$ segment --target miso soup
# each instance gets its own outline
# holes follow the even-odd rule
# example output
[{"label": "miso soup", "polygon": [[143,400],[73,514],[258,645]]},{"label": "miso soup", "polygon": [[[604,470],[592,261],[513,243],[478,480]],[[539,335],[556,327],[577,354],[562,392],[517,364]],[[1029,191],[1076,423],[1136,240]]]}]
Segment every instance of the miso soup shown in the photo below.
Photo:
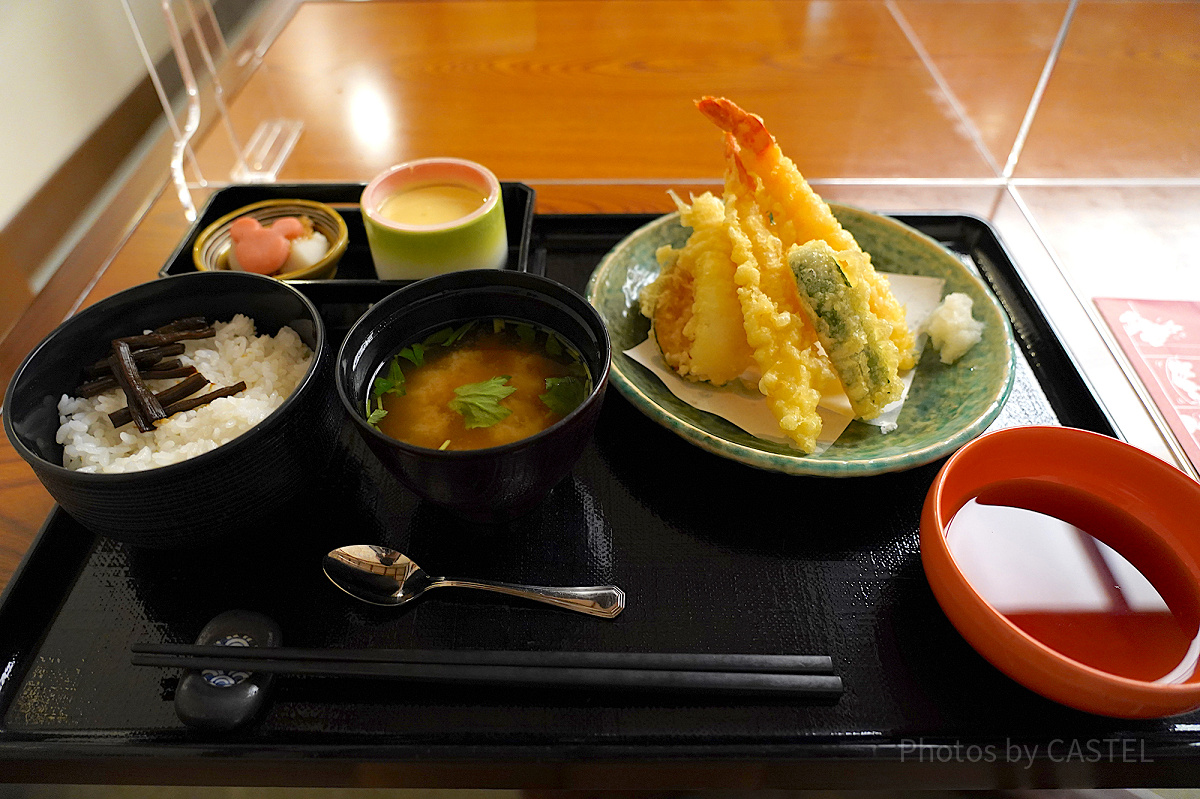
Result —
[{"label": "miso soup", "polygon": [[507,444],[540,432],[566,416],[591,393],[592,379],[576,348],[555,332],[520,320],[489,318],[447,326],[410,343],[382,365],[374,378],[366,409],[368,420],[382,433],[401,441],[427,448],[451,450],[477,449]]}]

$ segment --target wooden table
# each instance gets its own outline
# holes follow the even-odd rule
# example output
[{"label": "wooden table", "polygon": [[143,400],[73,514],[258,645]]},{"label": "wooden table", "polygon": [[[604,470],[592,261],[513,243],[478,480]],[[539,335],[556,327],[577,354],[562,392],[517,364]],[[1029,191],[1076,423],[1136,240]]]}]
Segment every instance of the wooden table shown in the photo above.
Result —
[{"label": "wooden table", "polygon": [[[823,1],[608,0],[434,1],[424,2],[304,3],[270,47],[261,65],[229,106],[234,124],[248,130],[257,119],[276,115],[303,120],[304,131],[278,181],[363,181],[395,162],[432,155],[460,156],[487,164],[502,180],[523,181],[536,188],[540,213],[665,212],[673,208],[667,192],[718,187],[723,169],[721,135],[692,106],[704,94],[725,95],[761,116],[822,197],[882,211],[951,210],[977,214],[995,225],[1125,438],[1169,461],[1174,457],[1098,328],[1090,299],[1099,296],[1200,298],[1200,96],[1194,32],[1200,28],[1200,5],[1168,2],[961,2],[957,0]],[[164,190],[111,259],[102,259],[84,305],[152,278],[189,227],[175,196]],[[6,440],[0,444],[0,585],[10,578],[53,503]],[[230,152],[219,126],[212,127],[196,151],[202,171],[211,178],[229,174]]]}]

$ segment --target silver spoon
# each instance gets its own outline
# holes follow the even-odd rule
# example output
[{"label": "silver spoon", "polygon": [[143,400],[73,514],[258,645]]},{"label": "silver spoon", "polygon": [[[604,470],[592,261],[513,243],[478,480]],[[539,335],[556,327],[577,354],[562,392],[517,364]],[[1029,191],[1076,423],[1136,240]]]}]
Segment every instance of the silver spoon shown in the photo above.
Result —
[{"label": "silver spoon", "polygon": [[351,545],[332,550],[323,558],[323,569],[333,583],[348,594],[368,603],[386,606],[401,606],[415,599],[431,588],[446,587],[473,588],[492,591],[542,602],[562,608],[605,618],[614,618],[624,609],[625,593],[615,586],[571,587],[543,587],[488,581],[439,578],[430,577],[414,562],[404,554],[385,547],[373,545]]}]

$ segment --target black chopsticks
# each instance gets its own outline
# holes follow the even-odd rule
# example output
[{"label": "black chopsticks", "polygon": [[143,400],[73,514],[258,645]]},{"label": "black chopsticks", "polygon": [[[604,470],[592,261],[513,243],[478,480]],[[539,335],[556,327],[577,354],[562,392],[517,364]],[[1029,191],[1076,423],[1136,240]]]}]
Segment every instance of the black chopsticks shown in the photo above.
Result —
[{"label": "black chopsticks", "polygon": [[216,669],[327,676],[404,679],[485,684],[689,691],[745,695],[784,695],[809,698],[835,698],[843,692],[842,680],[832,673],[832,661],[828,656],[717,654],[426,650],[349,650],[278,647],[257,648],[144,643],[131,646],[133,665],[183,668],[190,670]]}]

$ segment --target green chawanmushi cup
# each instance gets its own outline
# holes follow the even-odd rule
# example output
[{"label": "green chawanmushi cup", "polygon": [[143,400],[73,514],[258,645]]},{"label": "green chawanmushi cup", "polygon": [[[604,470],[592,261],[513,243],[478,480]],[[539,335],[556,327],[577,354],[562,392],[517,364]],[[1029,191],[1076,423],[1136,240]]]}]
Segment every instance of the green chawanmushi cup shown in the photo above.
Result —
[{"label": "green chawanmushi cup", "polygon": [[[493,173],[475,162],[452,158],[429,158],[398,164],[378,175],[365,187],[361,199],[364,226],[377,276],[384,280],[413,280],[461,270],[503,268],[507,262],[508,244],[501,185]],[[483,196],[483,203],[479,208],[459,218],[436,224],[415,224],[399,222],[386,216],[381,209],[390,196],[411,189],[432,185],[455,185],[473,188]]]}]

